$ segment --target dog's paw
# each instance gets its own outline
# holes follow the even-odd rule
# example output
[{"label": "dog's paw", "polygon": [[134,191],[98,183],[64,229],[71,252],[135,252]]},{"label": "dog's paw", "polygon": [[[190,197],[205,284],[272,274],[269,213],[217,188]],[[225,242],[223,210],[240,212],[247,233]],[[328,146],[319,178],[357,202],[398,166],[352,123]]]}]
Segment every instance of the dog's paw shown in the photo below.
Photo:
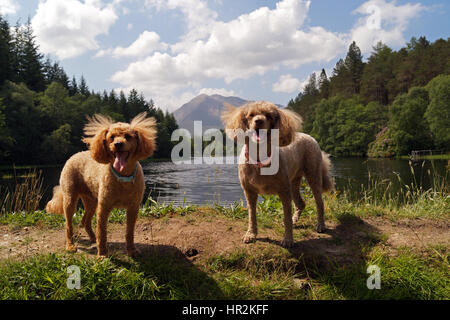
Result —
[{"label": "dog's paw", "polygon": [[291,238],[287,238],[285,237],[282,241],[281,243],[282,247],[286,248],[290,248],[293,247],[294,243],[293,239]]},{"label": "dog's paw", "polygon": [[324,224],[317,224],[316,229],[316,230],[318,233],[322,233],[325,232],[326,228]]},{"label": "dog's paw", "polygon": [[66,247],[66,251],[73,253],[77,252],[77,246],[73,244],[67,244]]},{"label": "dog's paw", "polygon": [[108,250],[106,249],[100,249],[100,251],[97,245],[97,259],[102,260],[108,257]]},{"label": "dog's paw", "polygon": [[251,232],[247,232],[244,236],[243,238],[243,242],[246,243],[250,243],[255,241],[256,239],[256,234]]}]

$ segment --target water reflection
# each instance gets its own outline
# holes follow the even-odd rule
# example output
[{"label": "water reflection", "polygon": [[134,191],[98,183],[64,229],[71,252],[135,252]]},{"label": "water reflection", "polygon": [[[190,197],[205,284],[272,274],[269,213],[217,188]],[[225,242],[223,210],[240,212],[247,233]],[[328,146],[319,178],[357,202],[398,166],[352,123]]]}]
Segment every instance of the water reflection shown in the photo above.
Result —
[{"label": "water reflection", "polygon": [[[176,204],[191,203],[203,205],[217,203],[226,204],[245,199],[238,178],[237,160],[233,164],[181,164],[177,165],[171,162],[150,162],[143,165],[146,187],[145,199],[148,195],[160,202],[172,202]],[[346,158],[331,158],[333,166],[332,173],[336,183],[336,190],[341,191],[347,190],[353,198],[358,198],[362,188],[367,187],[369,178],[373,181],[384,181],[386,185],[391,184],[389,191],[394,195],[399,192],[402,185],[414,183],[419,185],[426,189],[433,185],[433,180],[429,178],[436,173],[442,176],[446,174],[446,161],[419,161],[410,163],[405,160]],[[53,167],[51,168],[38,169],[43,171],[45,193],[41,204],[42,208],[50,198],[53,187],[59,183],[59,175],[62,167]],[[17,169],[16,171],[3,169],[0,173],[0,187],[13,189],[15,183],[24,180],[20,178],[13,178],[30,171],[30,169]],[[411,167],[415,174],[411,174]]]},{"label": "water reflection", "polygon": [[243,193],[239,183],[237,168],[237,164],[174,164],[170,162],[151,163],[143,166],[145,176],[146,190],[151,197],[159,202],[174,202],[178,204],[185,202],[198,204],[229,203],[243,199]]}]

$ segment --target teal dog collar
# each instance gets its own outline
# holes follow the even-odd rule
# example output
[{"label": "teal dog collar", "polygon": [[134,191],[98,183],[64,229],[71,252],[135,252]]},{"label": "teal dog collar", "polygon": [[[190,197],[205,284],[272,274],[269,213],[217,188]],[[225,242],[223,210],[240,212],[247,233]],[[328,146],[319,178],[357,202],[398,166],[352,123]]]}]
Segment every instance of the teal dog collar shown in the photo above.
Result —
[{"label": "teal dog collar", "polygon": [[111,165],[110,167],[111,171],[119,182],[126,182],[124,183],[130,182],[134,183],[136,175],[137,169],[137,164],[136,167],[132,175],[130,176],[121,176]]}]

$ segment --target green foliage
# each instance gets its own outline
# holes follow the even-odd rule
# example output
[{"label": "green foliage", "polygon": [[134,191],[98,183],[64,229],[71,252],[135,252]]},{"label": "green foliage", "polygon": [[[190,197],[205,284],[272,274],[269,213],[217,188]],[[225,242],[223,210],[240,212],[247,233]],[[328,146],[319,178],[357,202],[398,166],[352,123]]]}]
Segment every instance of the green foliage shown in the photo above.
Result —
[{"label": "green foliage", "polygon": [[6,118],[4,114],[5,107],[2,103],[2,99],[0,99],[0,162],[8,157],[10,148],[13,146],[13,142],[14,142],[11,136],[8,131],[8,129],[6,125]]},{"label": "green foliage", "polygon": [[64,124],[45,138],[42,144],[42,148],[44,153],[43,158],[46,162],[51,163],[61,163],[71,155],[71,145],[70,140],[71,128],[69,124]]},{"label": "green foliage", "polygon": [[117,121],[129,121],[135,116],[143,111],[156,118],[158,125],[157,150],[153,157],[169,158],[173,144],[170,140],[171,133],[178,128],[174,116],[156,109],[152,100],[148,101],[133,88],[127,97],[122,91],[118,96],[113,89],[109,94],[105,92],[101,95],[90,91],[83,75],[78,83],[74,76],[71,81],[59,63],[43,59],[35,40],[30,20],[22,27],[18,22],[13,29],[0,14],[0,163],[5,164],[15,163],[20,164],[62,163],[72,154],[86,148],[82,142],[83,128],[86,122],[86,117],[98,113],[106,115]]},{"label": "green foliage", "polygon": [[4,81],[10,78],[12,74],[11,59],[11,49],[10,51],[11,46],[12,36],[11,37],[10,27],[7,21],[0,16],[0,85],[4,84]]},{"label": "green foliage", "polygon": [[415,150],[432,149],[432,142],[430,133],[426,121],[424,121],[424,115],[429,102],[428,93],[424,88],[415,87],[410,90],[408,94],[402,94],[397,97],[391,107],[390,112],[390,117],[389,126],[392,131],[392,135],[396,149],[396,154],[408,154],[410,151]]},{"label": "green foliage", "polygon": [[322,148],[326,151],[335,155],[356,156],[366,156],[368,144],[373,141],[376,133],[384,123],[386,112],[380,104],[373,102],[364,107],[357,95],[352,98],[348,99],[341,97],[334,97],[327,100],[323,100],[317,104],[315,111],[316,111],[312,134],[318,141]]},{"label": "green foliage", "polygon": [[395,146],[392,137],[391,133],[388,127],[384,127],[381,131],[377,133],[375,140],[369,143],[367,156],[373,158],[390,158],[395,156]]},{"label": "green foliage", "polygon": [[320,97],[326,99],[329,97],[330,93],[330,82],[324,69],[322,69],[319,79],[319,87]]},{"label": "green foliage", "polygon": [[426,88],[429,91],[430,103],[425,113],[425,117],[427,120],[437,148],[448,149],[450,145],[450,75],[440,75],[429,82]]},{"label": "green foliage", "polygon": [[[438,148],[445,151],[450,149],[450,119],[448,74],[450,74],[450,40],[439,39],[432,43],[422,36],[418,39],[413,37],[406,47],[397,52],[380,42],[374,48],[366,63],[363,62],[360,50],[354,41],[350,46],[345,59],[339,59],[335,66],[332,76],[328,79],[323,69],[316,87],[314,73],[303,91],[299,92],[295,99],[289,100],[288,107],[303,116],[303,131],[313,135],[326,151],[336,156],[359,156],[367,154],[378,157],[383,156],[404,155],[412,150]],[[415,85],[422,88],[411,90]]]},{"label": "green foliage", "polygon": [[389,96],[387,88],[388,83],[393,77],[393,72],[392,49],[391,49],[380,42],[373,48],[375,50],[370,57],[362,75],[362,82],[361,93],[366,101],[376,101],[385,105],[389,103]]},{"label": "green foliage", "polygon": [[362,60],[362,56],[361,52],[359,48],[354,41],[353,41],[349,48],[345,61],[345,66],[348,71],[350,75],[351,81],[351,88],[354,94],[359,94],[361,85],[362,75],[364,68],[364,64]]},{"label": "green foliage", "polygon": [[9,81],[6,81],[0,93],[0,97],[3,101],[6,126],[6,130],[9,135],[8,139],[12,140],[13,144],[8,149],[9,158],[8,156],[1,160],[6,160],[12,158],[25,160],[30,159],[34,160],[39,153],[40,144],[42,143],[40,133],[42,129],[40,118],[40,111],[35,102],[36,97],[36,93],[28,89],[24,83],[16,84]]}]

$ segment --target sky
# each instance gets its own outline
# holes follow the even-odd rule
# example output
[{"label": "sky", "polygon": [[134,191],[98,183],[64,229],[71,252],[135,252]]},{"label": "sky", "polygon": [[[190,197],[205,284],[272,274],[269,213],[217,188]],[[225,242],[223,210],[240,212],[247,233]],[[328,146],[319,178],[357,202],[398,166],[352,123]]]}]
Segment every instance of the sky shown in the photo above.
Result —
[{"label": "sky", "polygon": [[62,66],[70,78],[84,76],[90,89],[99,92],[117,90],[128,92],[133,88],[143,93],[147,100],[153,99],[157,107],[171,112],[201,93],[240,97],[247,100],[265,100],[285,105],[300,92],[311,74],[324,68],[329,77],[338,58],[344,58],[351,42],[356,41],[366,60],[376,42],[381,41],[396,50],[402,47],[414,36],[426,36],[429,41],[450,37],[450,2],[446,0],[434,0],[418,2],[411,0],[371,0],[367,1],[303,0],[48,0],[0,0],[0,13],[14,26],[16,22],[23,23],[30,19],[41,52]]}]

